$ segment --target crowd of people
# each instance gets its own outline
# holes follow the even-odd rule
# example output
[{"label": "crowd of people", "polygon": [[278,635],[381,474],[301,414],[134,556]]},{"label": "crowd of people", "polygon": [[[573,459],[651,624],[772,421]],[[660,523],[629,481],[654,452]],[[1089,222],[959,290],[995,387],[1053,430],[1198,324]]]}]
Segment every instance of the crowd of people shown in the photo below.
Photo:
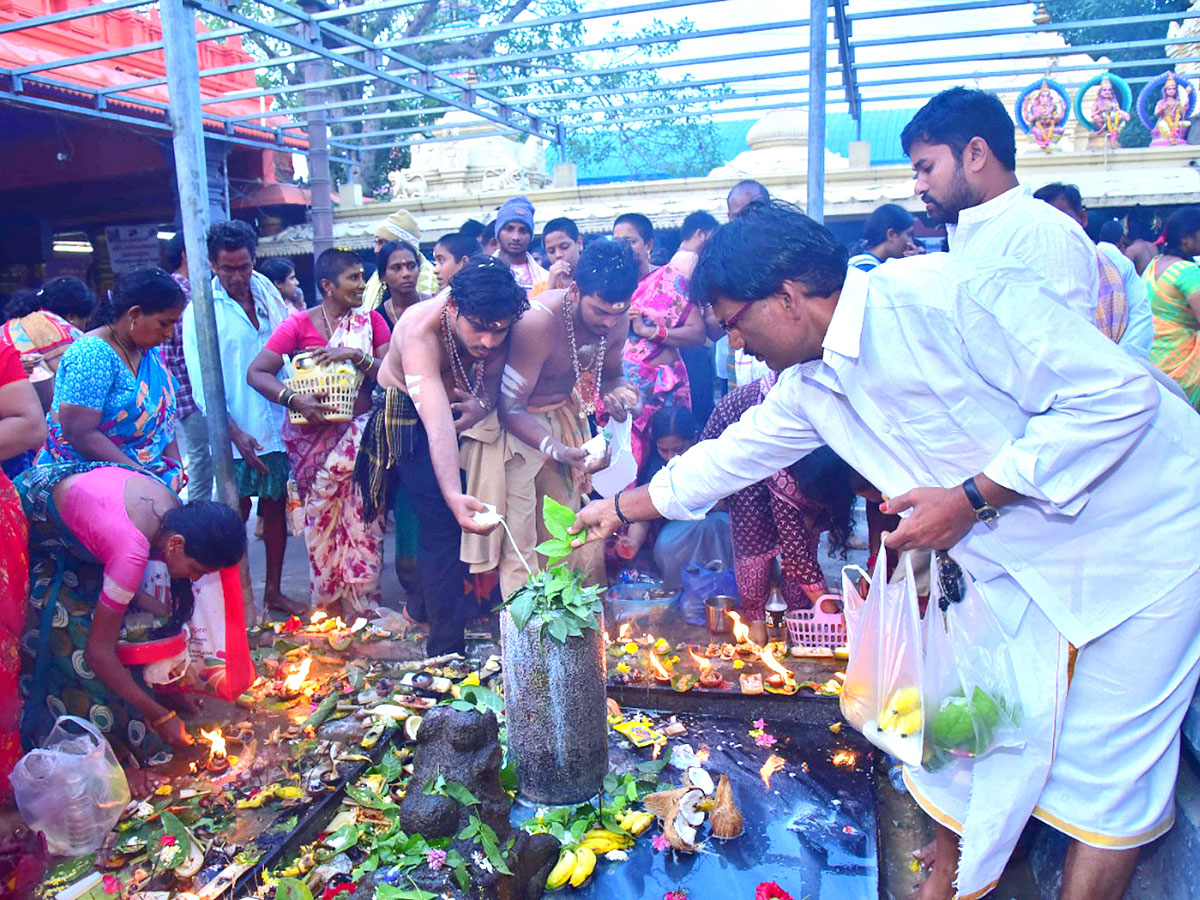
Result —
[{"label": "crowd of people", "polygon": [[[221,370],[204,367],[182,235],[168,242],[163,268],[129,271],[98,301],[82,281],[59,277],[8,304],[0,344],[0,688],[0,774],[65,711],[92,719],[123,753],[150,767],[191,739],[177,716],[115,652],[122,634],[176,632],[190,614],[190,580],[241,561],[253,509],[265,550],[260,593],[265,609],[304,616],[318,606],[351,619],[401,606],[409,622],[427,628],[427,655],[464,651],[466,629],[538,568],[544,497],[581,511],[576,527],[594,534],[568,561],[600,585],[622,567],[652,568],[660,518],[715,521],[727,531],[743,615],[763,643],[766,596],[776,585],[790,610],[808,607],[828,591],[817,550],[822,533],[836,552],[854,543],[855,497],[865,497],[869,551],[938,550],[938,582],[969,579],[1005,627],[1023,669],[1045,689],[1025,713],[1044,724],[1053,753],[975,767],[963,785],[905,771],[912,795],[941,824],[923,897],[974,896],[993,885],[1027,817],[1038,817],[1072,837],[1064,897],[1120,897],[1140,846],[1170,827],[1180,721],[1200,673],[1191,490],[1200,400],[1200,209],[1176,210],[1157,231],[1140,218],[1092,223],[1077,187],[1055,183],[1032,192],[1017,181],[1013,123],[995,96],[956,88],[936,96],[907,125],[902,138],[928,218],[946,225],[949,252],[926,253],[910,213],[890,203],[868,216],[853,256],[830,232],[748,180],[729,191],[726,225],[704,210],[686,216],[670,249],[644,214],[619,214],[608,235],[586,238],[570,218],[551,218],[538,233],[535,207],[525,196],[507,199],[492,222],[441,236],[426,258],[415,218],[401,209],[378,224],[372,260],[335,248],[316,258],[311,302],[287,260],[257,260],[257,232],[241,220],[213,224],[206,237]],[[608,421],[630,422],[637,477],[613,498],[595,501],[590,478],[610,461],[584,447]],[[208,422],[224,416],[232,444],[237,512],[216,501]],[[287,596],[281,576],[288,534],[304,535],[311,596]],[[383,597],[384,538],[390,529],[402,597]],[[165,561],[172,590],[153,597],[141,583],[149,559]],[[1112,702],[1113,660],[1121,660],[1120,703]],[[211,409],[211,378],[222,385],[225,408]],[[983,812],[971,797],[995,789],[993,807]],[[325,387],[303,388],[304,375],[323,374]],[[495,528],[492,511],[506,519],[512,540]],[[334,375],[353,387],[334,397]]]}]

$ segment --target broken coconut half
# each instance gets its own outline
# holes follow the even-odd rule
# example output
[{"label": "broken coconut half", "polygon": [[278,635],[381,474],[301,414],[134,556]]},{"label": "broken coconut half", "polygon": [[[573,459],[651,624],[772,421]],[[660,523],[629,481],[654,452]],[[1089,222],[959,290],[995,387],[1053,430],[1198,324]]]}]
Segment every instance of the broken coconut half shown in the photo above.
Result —
[{"label": "broken coconut half", "polygon": [[697,852],[700,848],[697,841],[698,830],[704,822],[705,814],[699,807],[704,798],[703,790],[696,787],[682,787],[677,789],[649,794],[643,801],[645,808],[659,819],[663,835],[673,849],[683,852]]},{"label": "broken coconut half", "polygon": [[710,814],[712,833],[715,838],[726,840],[738,837],[742,834],[744,825],[742,814],[734,803],[730,779],[725,775],[721,775],[716,790],[715,804]]},{"label": "broken coconut half", "polygon": [[693,766],[688,768],[685,772],[683,780],[684,787],[698,789],[702,791],[705,796],[710,796],[714,794],[715,790],[715,786],[711,776],[704,768],[697,766]]}]

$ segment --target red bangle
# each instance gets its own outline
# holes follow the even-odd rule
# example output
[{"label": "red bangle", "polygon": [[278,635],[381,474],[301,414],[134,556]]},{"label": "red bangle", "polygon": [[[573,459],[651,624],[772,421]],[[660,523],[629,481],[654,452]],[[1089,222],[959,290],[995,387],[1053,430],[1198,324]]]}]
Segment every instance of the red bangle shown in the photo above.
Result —
[{"label": "red bangle", "polygon": [[668,330],[665,325],[661,325],[656,326],[655,340],[661,343],[667,339],[668,335]]}]

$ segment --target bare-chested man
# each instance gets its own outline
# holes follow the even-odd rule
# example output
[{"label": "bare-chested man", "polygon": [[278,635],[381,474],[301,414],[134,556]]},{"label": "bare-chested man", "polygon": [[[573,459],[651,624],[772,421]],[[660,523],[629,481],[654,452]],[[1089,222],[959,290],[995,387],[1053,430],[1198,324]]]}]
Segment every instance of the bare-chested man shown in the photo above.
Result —
[{"label": "bare-chested man", "polygon": [[461,532],[485,533],[495,526],[480,526],[472,517],[485,509],[481,501],[465,493],[459,459],[458,435],[495,409],[511,329],[528,307],[525,291],[517,285],[509,268],[497,259],[476,259],[467,263],[449,282],[450,299],[433,299],[410,306],[399,319],[379,373],[374,413],[365,433],[357,469],[369,505],[382,506],[388,470],[396,474],[414,505],[419,527],[418,566],[430,632],[426,651],[430,655],[464,651],[464,624],[474,611],[464,598],[463,585],[468,570],[460,558]]},{"label": "bare-chested man", "polygon": [[[638,264],[624,242],[597,242],[582,252],[575,269],[574,282],[567,290],[547,291],[537,296],[530,312],[513,329],[512,346],[503,376],[500,402],[501,420],[509,435],[510,458],[506,464],[506,517],[520,550],[531,567],[538,565],[533,547],[547,536],[541,523],[542,498],[546,495],[577,510],[587,498],[590,474],[608,463],[603,459],[590,458],[582,446],[592,435],[588,418],[602,401],[604,411],[621,422],[641,405],[638,395],[625,381],[621,361],[628,330],[629,300],[638,282]],[[525,570],[512,548],[506,545],[500,554],[501,589],[506,597],[525,581]],[[571,556],[572,565],[587,572],[592,583],[603,579],[603,546],[588,544]]]}]

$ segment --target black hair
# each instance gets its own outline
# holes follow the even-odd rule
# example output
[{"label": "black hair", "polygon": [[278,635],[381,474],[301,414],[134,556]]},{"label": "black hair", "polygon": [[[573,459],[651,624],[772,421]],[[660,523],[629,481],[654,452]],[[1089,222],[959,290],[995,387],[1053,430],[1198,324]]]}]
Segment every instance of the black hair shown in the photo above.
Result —
[{"label": "black hair", "polygon": [[167,241],[164,253],[165,268],[171,272],[175,272],[182,266],[184,255],[186,251],[184,231],[179,230]]},{"label": "black hair", "polygon": [[207,232],[207,248],[210,262],[215,262],[220,251],[232,252],[243,249],[247,250],[252,258],[256,255],[258,239],[257,233],[252,226],[242,220],[230,220],[212,225]]},{"label": "black hair", "polygon": [[1098,240],[1102,242],[1108,242],[1118,246],[1125,235],[1124,227],[1120,221],[1116,219],[1110,219],[1102,223],[1098,231]]},{"label": "black hair", "polygon": [[495,221],[487,223],[480,235],[479,242],[482,247],[496,239]]},{"label": "black hair", "polygon": [[64,318],[89,318],[96,305],[96,298],[84,282],[74,277],[64,276],[51,279],[43,284],[41,288],[36,291],[23,292],[12,299],[4,310],[5,320],[24,316],[39,310],[46,310]]},{"label": "black hair", "polygon": [[1144,240],[1152,243],[1156,241],[1159,235],[1158,231],[1155,226],[1155,210],[1144,208],[1139,206],[1130,211],[1126,216],[1127,232],[1131,240]]},{"label": "black hair", "polygon": [[613,229],[622,224],[630,224],[638,233],[644,243],[650,243],[654,238],[654,229],[650,220],[643,214],[632,212],[619,215],[614,221]]},{"label": "black hair", "polygon": [[181,536],[185,543],[185,553],[205,568],[220,569],[237,564],[245,555],[247,543],[245,526],[239,514],[227,505],[207,500],[195,500],[185,505],[169,509],[162,518],[161,525],[164,531]]},{"label": "black hair", "polygon": [[460,232],[446,234],[437,241],[435,245],[442,245],[456,261],[464,257],[469,258],[476,255],[480,252],[480,246],[475,237]]},{"label": "black hair", "polygon": [[[382,245],[376,255],[376,270],[382,283],[384,274],[391,255],[398,250],[407,250],[411,253],[419,270],[423,257],[417,247],[406,241],[398,240],[391,240]],[[338,274],[345,270],[344,267]]]},{"label": "black hair", "polygon": [[526,291],[518,285],[509,266],[495,257],[478,255],[468,261],[453,277],[449,283],[451,297],[455,303],[458,313],[484,323],[515,321],[530,307]]},{"label": "black hair", "polygon": [[771,198],[768,189],[758,181],[751,179],[743,179],[733,186],[728,193],[727,198],[737,194],[748,194],[752,196],[751,202],[769,202]]},{"label": "black hair", "polygon": [[853,508],[857,499],[852,481],[857,473],[830,448],[826,446],[819,448],[791,465],[788,472],[796,479],[798,490],[808,498],[824,505],[826,510],[829,551],[845,559],[849,539],[853,530]]},{"label": "black hair", "polygon": [[316,259],[314,272],[317,285],[322,291],[321,284],[326,281],[336,284],[338,278],[346,271],[356,265],[361,266],[362,262],[354,252],[337,248],[329,248],[321,253]]},{"label": "black hair", "polygon": [[1066,200],[1068,206],[1076,212],[1082,212],[1084,208],[1083,200],[1080,191],[1076,185],[1058,182],[1054,182],[1043,186],[1033,193],[1034,198],[1053,205],[1054,201],[1061,198]]},{"label": "black hair", "polygon": [[716,230],[719,226],[716,218],[706,211],[698,210],[691,213],[684,219],[679,231],[679,237],[681,241],[687,240],[693,237],[697,232],[710,233]]},{"label": "black hair", "polygon": [[901,206],[889,203],[876,208],[865,221],[863,227],[863,240],[867,249],[875,247],[887,240],[889,230],[894,231],[898,234],[913,227],[914,221],[912,215]]},{"label": "black hair", "polygon": [[580,237],[580,233],[577,224],[571,219],[567,217],[559,217],[552,219],[546,223],[543,229],[543,241],[545,236],[553,232],[560,232],[564,234],[572,241],[578,241]]},{"label": "black hair", "polygon": [[458,233],[463,235],[474,241],[478,244],[480,235],[484,232],[485,226],[479,221],[469,218],[463,222]]},{"label": "black hair", "polygon": [[96,304],[88,323],[89,329],[111,324],[134,307],[139,307],[145,314],[154,314],[185,305],[186,299],[179,284],[163,268],[138,268],[121,276],[111,294]]},{"label": "black hair", "polygon": [[902,131],[901,138],[902,149],[906,156],[911,156],[911,148],[914,143],[944,144],[950,147],[960,165],[962,152],[973,138],[979,137],[983,139],[999,162],[1010,172],[1016,169],[1015,131],[1013,122],[1004,105],[995,94],[959,86],[945,90],[933,97],[915,114]]},{"label": "black hair", "polygon": [[640,486],[648,483],[659,470],[666,464],[659,454],[657,448],[657,441],[668,436],[677,436],[691,443],[696,441],[700,430],[690,409],[681,405],[673,405],[660,408],[650,419],[648,426],[647,452],[638,470],[636,484]]},{"label": "black hair", "polygon": [[259,271],[277,285],[286,281],[288,277],[295,272],[295,268],[289,259],[279,257],[274,257],[264,260],[259,266]]},{"label": "black hair", "polygon": [[639,268],[631,250],[624,241],[599,241],[591,244],[583,250],[573,274],[580,296],[596,295],[609,304],[628,302],[637,286],[639,279]]},{"label": "black hair", "polygon": [[768,203],[753,203],[738,217],[717,230],[702,249],[689,287],[690,298],[698,305],[708,306],[721,297],[742,302],[764,299],[778,292],[786,279],[802,282],[810,291],[826,297],[840,289],[845,279],[848,257],[846,249],[829,230],[784,201],[775,200]]},{"label": "black hair", "polygon": [[1160,252],[1165,255],[1169,255],[1186,258],[1190,256],[1181,250],[1181,242],[1184,237],[1200,232],[1200,208],[1194,207],[1185,207],[1176,211],[1169,216],[1164,224],[1164,241]]}]

